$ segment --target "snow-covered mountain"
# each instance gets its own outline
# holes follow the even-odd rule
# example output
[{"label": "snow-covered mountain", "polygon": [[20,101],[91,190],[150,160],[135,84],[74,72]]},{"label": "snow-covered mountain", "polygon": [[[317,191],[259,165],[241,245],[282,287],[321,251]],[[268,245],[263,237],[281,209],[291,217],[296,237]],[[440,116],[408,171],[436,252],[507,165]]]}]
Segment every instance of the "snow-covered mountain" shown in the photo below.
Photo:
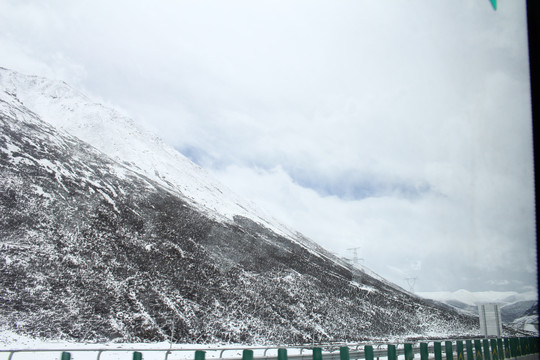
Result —
[{"label": "snow-covered mountain", "polygon": [[[488,291],[480,292],[473,292],[462,289],[454,292],[433,292],[419,293],[419,295],[425,298],[436,300],[466,311],[477,314],[478,310],[477,305],[484,303],[497,303],[500,307],[502,322],[509,324],[517,321],[518,326],[522,326],[525,322],[525,320],[518,320],[525,316],[527,324],[534,323],[538,324],[537,312],[538,302],[538,296],[536,292],[532,291],[520,293],[511,291],[507,292]],[[536,315],[536,321],[533,320]]]},{"label": "snow-covered mountain", "polygon": [[18,99],[27,108],[40,116],[42,120],[79,138],[116,160],[128,165],[133,170],[155,181],[168,190],[185,198],[214,219],[232,222],[235,215],[244,216],[280,234],[296,238],[296,233],[256,207],[250,202],[240,198],[183,155],[154,135],[138,127],[131,119],[112,108],[106,107],[60,81],[53,81],[35,76],[26,76],[0,67],[0,87]]},{"label": "snow-covered mountain", "polygon": [[384,280],[351,267],[307,239],[266,216],[216,182],[203,170],[153,136],[138,129],[130,119],[93,101],[62,83],[0,69],[0,329],[49,338],[60,337],[81,340],[159,341],[166,339],[185,342],[287,343],[330,341],[353,341],[402,337],[441,337],[478,334],[478,319],[439,303],[421,299]]}]

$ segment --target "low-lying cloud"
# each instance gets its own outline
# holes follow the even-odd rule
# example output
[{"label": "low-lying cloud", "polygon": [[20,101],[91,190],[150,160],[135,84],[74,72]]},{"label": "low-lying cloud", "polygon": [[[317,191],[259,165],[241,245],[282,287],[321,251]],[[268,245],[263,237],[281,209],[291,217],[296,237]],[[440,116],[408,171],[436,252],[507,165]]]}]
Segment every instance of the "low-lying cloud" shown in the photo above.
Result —
[{"label": "low-lying cloud", "polygon": [[495,13],[488,2],[469,0],[430,3],[393,1],[377,2],[340,0],[331,2],[294,1],[176,2],[78,2],[50,1],[0,2],[0,50],[4,67],[60,79],[120,108],[237,191],[287,224],[340,255],[352,256],[346,249],[357,247],[364,264],[406,288],[405,278],[417,277],[416,289],[426,291],[468,289],[518,290],[536,284],[533,169],[525,1],[502,2]]}]

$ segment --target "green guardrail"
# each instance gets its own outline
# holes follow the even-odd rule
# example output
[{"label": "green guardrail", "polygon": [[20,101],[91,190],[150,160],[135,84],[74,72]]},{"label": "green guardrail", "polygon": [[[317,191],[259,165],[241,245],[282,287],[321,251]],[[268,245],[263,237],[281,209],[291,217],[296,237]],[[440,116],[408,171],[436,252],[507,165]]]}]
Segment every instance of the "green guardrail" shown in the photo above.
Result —
[{"label": "green guardrail", "polygon": [[[248,349],[236,348],[219,348],[202,350],[174,348],[164,349],[149,348],[143,349],[54,349],[0,349],[0,355],[8,353],[8,360],[13,360],[19,353],[43,353],[60,352],[60,360],[71,360],[71,353],[82,352],[97,352],[96,360],[100,360],[103,352],[132,352],[132,360],[143,360],[143,352],[163,352],[165,360],[173,353],[184,352],[182,358],[189,358],[188,352],[194,352],[194,360],[205,360],[208,352],[219,352],[219,356],[212,354],[211,358],[219,360],[350,360],[362,359],[369,360],[384,358],[390,360],[413,360],[418,354],[421,360],[443,360],[443,342],[445,360],[501,360],[539,353],[539,337],[534,337],[504,338],[453,340],[411,343],[389,344],[382,343],[342,345],[328,344],[313,347],[307,346],[300,346],[288,348],[264,347],[252,347]],[[235,356],[223,357],[226,351],[234,351]],[[269,350],[274,354],[268,354]]]}]

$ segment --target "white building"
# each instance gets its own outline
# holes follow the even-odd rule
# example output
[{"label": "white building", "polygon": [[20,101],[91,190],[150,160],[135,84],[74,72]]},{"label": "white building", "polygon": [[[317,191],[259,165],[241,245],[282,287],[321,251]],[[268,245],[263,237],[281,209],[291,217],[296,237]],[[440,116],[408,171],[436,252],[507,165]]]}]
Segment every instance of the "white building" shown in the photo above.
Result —
[{"label": "white building", "polygon": [[480,321],[480,329],[482,334],[486,337],[502,337],[502,324],[499,305],[497,304],[489,303],[487,304],[479,304],[478,309]]}]

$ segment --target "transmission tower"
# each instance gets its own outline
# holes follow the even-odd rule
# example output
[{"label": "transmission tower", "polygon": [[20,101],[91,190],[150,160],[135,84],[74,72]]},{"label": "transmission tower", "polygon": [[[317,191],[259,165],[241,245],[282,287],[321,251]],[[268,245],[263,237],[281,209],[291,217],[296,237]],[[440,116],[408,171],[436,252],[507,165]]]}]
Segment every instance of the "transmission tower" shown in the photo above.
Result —
[{"label": "transmission tower", "polygon": [[[363,261],[364,259],[358,257],[358,249],[360,249],[360,247],[355,247],[353,248],[348,248],[347,250],[352,252],[353,254],[352,258],[348,260],[350,260],[354,268],[359,269],[359,261]],[[355,280],[359,282],[360,283],[362,283],[362,277],[361,272],[358,272],[358,274]]]},{"label": "transmission tower", "polygon": [[359,247],[355,247],[346,249],[353,252],[353,255],[351,259],[352,263],[355,267],[358,267],[359,263],[359,261],[364,261],[364,259],[358,257],[358,253],[357,250],[361,248]]},{"label": "transmission tower", "polygon": [[414,286],[418,278],[416,277],[412,277],[408,278],[405,278],[409,287],[411,293],[414,293]]}]

